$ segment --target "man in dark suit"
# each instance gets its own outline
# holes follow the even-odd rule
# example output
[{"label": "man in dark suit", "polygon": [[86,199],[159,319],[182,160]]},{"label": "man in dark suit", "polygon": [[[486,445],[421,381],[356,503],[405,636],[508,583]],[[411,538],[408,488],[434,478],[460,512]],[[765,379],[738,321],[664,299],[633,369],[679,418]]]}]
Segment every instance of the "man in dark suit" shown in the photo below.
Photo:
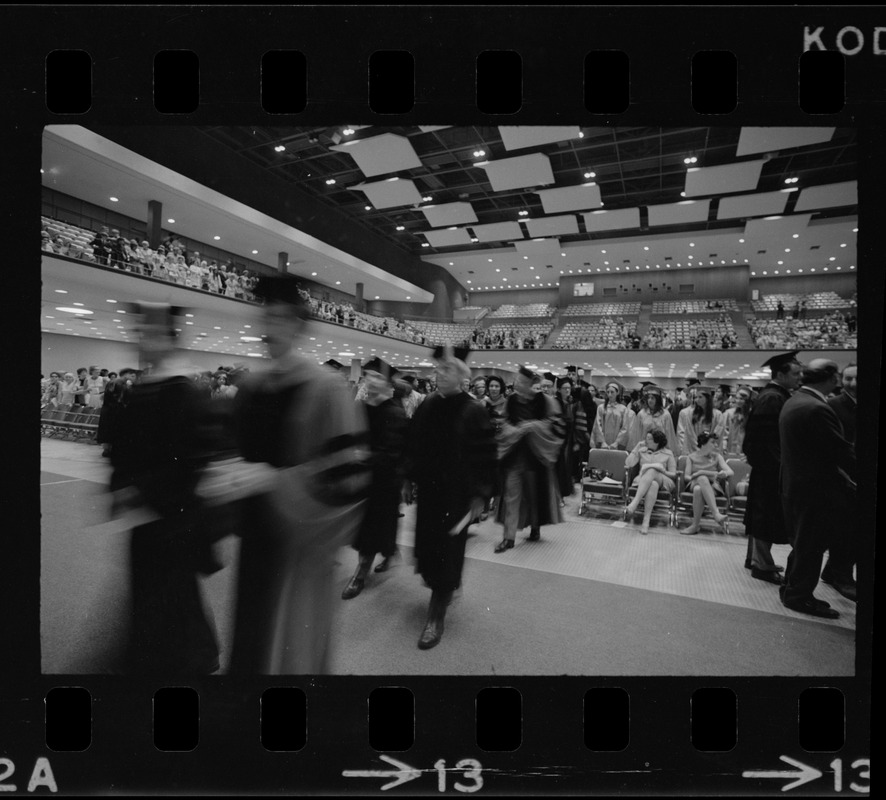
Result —
[{"label": "man in dark suit", "polygon": [[[830,550],[827,563],[821,574],[821,580],[834,588],[847,599],[856,600],[856,584],[853,574],[853,569],[857,560],[856,546],[858,523],[857,506],[853,503],[848,516],[842,528],[844,535],[834,542]],[[840,419],[845,437],[854,446],[856,442],[857,390],[857,367],[854,363],[849,365],[843,370],[842,377],[843,389],[841,393],[829,399],[828,403]]]},{"label": "man in dark suit", "polygon": [[818,583],[824,551],[840,536],[845,524],[845,516],[852,503],[850,484],[856,479],[856,459],[853,445],[844,437],[842,427],[836,413],[827,402],[827,396],[841,383],[838,364],[828,359],[814,359],[802,370],[801,387],[785,404],[779,419],[781,458],[780,482],[785,520],[792,546],[781,595],[783,605],[790,609],[817,617],[836,619],[840,615],[824,601],[814,598],[813,592]]}]

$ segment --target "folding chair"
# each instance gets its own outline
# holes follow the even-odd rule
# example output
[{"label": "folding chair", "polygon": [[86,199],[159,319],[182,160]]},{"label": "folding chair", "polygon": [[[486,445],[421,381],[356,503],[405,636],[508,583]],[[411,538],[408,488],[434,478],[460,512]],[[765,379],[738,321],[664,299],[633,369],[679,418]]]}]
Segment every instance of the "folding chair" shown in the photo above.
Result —
[{"label": "folding chair", "polygon": [[70,408],[70,404],[65,404],[54,407],[50,406],[42,411],[41,416],[41,434],[46,436],[53,437],[59,433],[58,422]]},{"label": "folding chair", "polygon": [[749,479],[751,472],[751,466],[745,461],[737,459],[728,459],[726,463],[733,470],[733,474],[727,481],[727,493],[728,505],[727,512],[732,518],[743,521],[747,503],[746,488],[744,494],[739,494],[739,484],[744,483]]},{"label": "folding chair", "polygon": [[[674,511],[674,519],[676,523],[678,513],[682,511],[687,513],[691,516],[694,513],[693,508],[693,492],[687,489],[684,475],[687,456],[680,456],[677,461],[678,475]],[[716,504],[721,513],[727,514],[729,509],[728,488],[727,486],[727,494],[723,495],[715,493]],[[708,510],[706,505],[703,514],[703,519],[705,514]]]},{"label": "folding chair", "polygon": [[[673,527],[676,523],[676,516],[675,503],[676,493],[668,490],[660,486],[653,512],[657,510],[662,510],[667,512],[668,525]],[[639,472],[639,464],[626,471],[625,479],[625,502],[628,502],[636,496],[637,488],[631,485],[634,479]]]},{"label": "folding chair", "polygon": [[[624,490],[626,451],[597,449],[590,449],[587,461],[582,466],[580,514],[584,514],[594,501],[600,504],[623,506],[625,497]],[[608,480],[603,478],[608,475]]]}]

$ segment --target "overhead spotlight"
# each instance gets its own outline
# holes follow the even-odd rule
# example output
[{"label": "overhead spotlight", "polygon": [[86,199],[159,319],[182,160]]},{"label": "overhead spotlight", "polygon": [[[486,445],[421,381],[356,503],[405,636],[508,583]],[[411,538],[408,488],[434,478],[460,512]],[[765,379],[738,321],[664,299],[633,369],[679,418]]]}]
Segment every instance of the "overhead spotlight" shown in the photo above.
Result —
[{"label": "overhead spotlight", "polygon": [[281,145],[277,145],[279,146],[275,146],[274,150],[279,153],[279,152],[283,152],[286,150],[285,146]]},{"label": "overhead spotlight", "polygon": [[368,205],[364,207],[366,211],[370,211],[372,210],[372,206]]},{"label": "overhead spotlight", "polygon": [[221,237],[216,235],[216,236],[212,237],[217,241],[220,240]]},{"label": "overhead spotlight", "polygon": [[421,244],[422,247],[430,247],[430,244],[426,242]]},{"label": "overhead spotlight", "polygon": [[349,127],[345,127],[342,131],[343,136],[348,136],[352,135],[356,132],[353,128]]},{"label": "overhead spotlight", "polygon": [[331,179],[328,179],[324,182],[328,185],[332,185],[336,183],[336,180],[333,178],[329,178]]},{"label": "overhead spotlight", "polygon": [[396,227],[397,232],[398,231],[402,231],[405,230],[405,226],[401,225],[400,225]]},{"label": "overhead spotlight", "polygon": [[425,196],[421,199],[425,202],[429,202],[432,201],[432,196]]},{"label": "overhead spotlight", "polygon": [[479,241],[478,238],[474,237],[472,237],[471,240],[472,243],[476,243]]},{"label": "overhead spotlight", "polygon": [[175,222],[175,219],[169,218],[171,219],[167,219],[167,223],[172,224],[176,223]]},{"label": "overhead spotlight", "polygon": [[110,197],[109,196],[109,200],[113,202],[119,202],[119,199],[116,197],[112,197],[114,196]]},{"label": "overhead spotlight", "polygon": [[590,171],[584,173],[584,177],[587,178],[594,178],[596,177],[596,173],[592,171]]},{"label": "overhead spotlight", "polygon": [[478,158],[485,156],[486,154],[484,150],[480,149],[473,152],[473,157]]}]

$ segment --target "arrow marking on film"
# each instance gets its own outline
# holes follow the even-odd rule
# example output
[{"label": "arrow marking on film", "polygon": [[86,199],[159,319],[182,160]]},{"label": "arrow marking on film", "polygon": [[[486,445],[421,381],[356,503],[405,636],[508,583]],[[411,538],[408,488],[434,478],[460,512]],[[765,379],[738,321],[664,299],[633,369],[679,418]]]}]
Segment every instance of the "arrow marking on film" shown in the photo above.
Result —
[{"label": "arrow marking on film", "polygon": [[781,791],[787,791],[817,779],[822,776],[822,772],[815,768],[793,759],[787,756],[781,755],[780,760],[795,767],[799,768],[800,772],[794,771],[744,771],[741,777],[748,778],[794,778],[792,782],[782,787]]},{"label": "arrow marking on film", "polygon": [[381,789],[386,790],[415,779],[421,777],[421,771],[395,759],[382,754],[380,758],[398,769],[392,770],[344,770],[342,773],[344,777],[378,777],[385,778],[394,777],[394,780],[382,786]]}]

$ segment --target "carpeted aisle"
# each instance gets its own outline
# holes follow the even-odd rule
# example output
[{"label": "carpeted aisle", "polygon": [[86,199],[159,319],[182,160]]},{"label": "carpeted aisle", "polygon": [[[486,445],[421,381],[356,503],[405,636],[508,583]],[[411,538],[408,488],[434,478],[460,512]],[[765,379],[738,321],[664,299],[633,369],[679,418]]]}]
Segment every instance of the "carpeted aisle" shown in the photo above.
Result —
[{"label": "carpeted aisle", "polygon": [[[745,538],[711,533],[688,538],[660,525],[641,537],[635,525],[578,518],[573,497],[567,504],[563,524],[543,528],[541,542],[530,543],[520,534],[516,548],[499,555],[492,552],[502,528],[490,519],[475,528],[469,538],[463,588],[449,610],[443,642],[432,651],[419,651],[415,645],[423,627],[429,594],[411,564],[414,508],[406,508],[400,531],[402,561],[386,574],[371,573],[363,594],[340,604],[334,632],[334,671],[339,674],[620,675],[851,675],[854,671],[855,606],[822,584],[816,592],[841,612],[841,619],[826,623],[785,610],[778,601],[776,586],[751,579],[743,565]],[[98,673],[108,671],[124,620],[127,596],[126,569],[128,533],[107,525],[107,462],[96,447],[44,439],[41,483],[42,523],[42,636],[45,673]],[[233,599],[232,582],[238,542],[231,536],[219,546],[227,568],[204,580],[205,600],[213,612],[223,647],[222,670],[226,665]],[[356,553],[347,547],[340,552],[336,580],[343,589],[356,565]],[[787,548],[774,553],[783,564]]]}]

